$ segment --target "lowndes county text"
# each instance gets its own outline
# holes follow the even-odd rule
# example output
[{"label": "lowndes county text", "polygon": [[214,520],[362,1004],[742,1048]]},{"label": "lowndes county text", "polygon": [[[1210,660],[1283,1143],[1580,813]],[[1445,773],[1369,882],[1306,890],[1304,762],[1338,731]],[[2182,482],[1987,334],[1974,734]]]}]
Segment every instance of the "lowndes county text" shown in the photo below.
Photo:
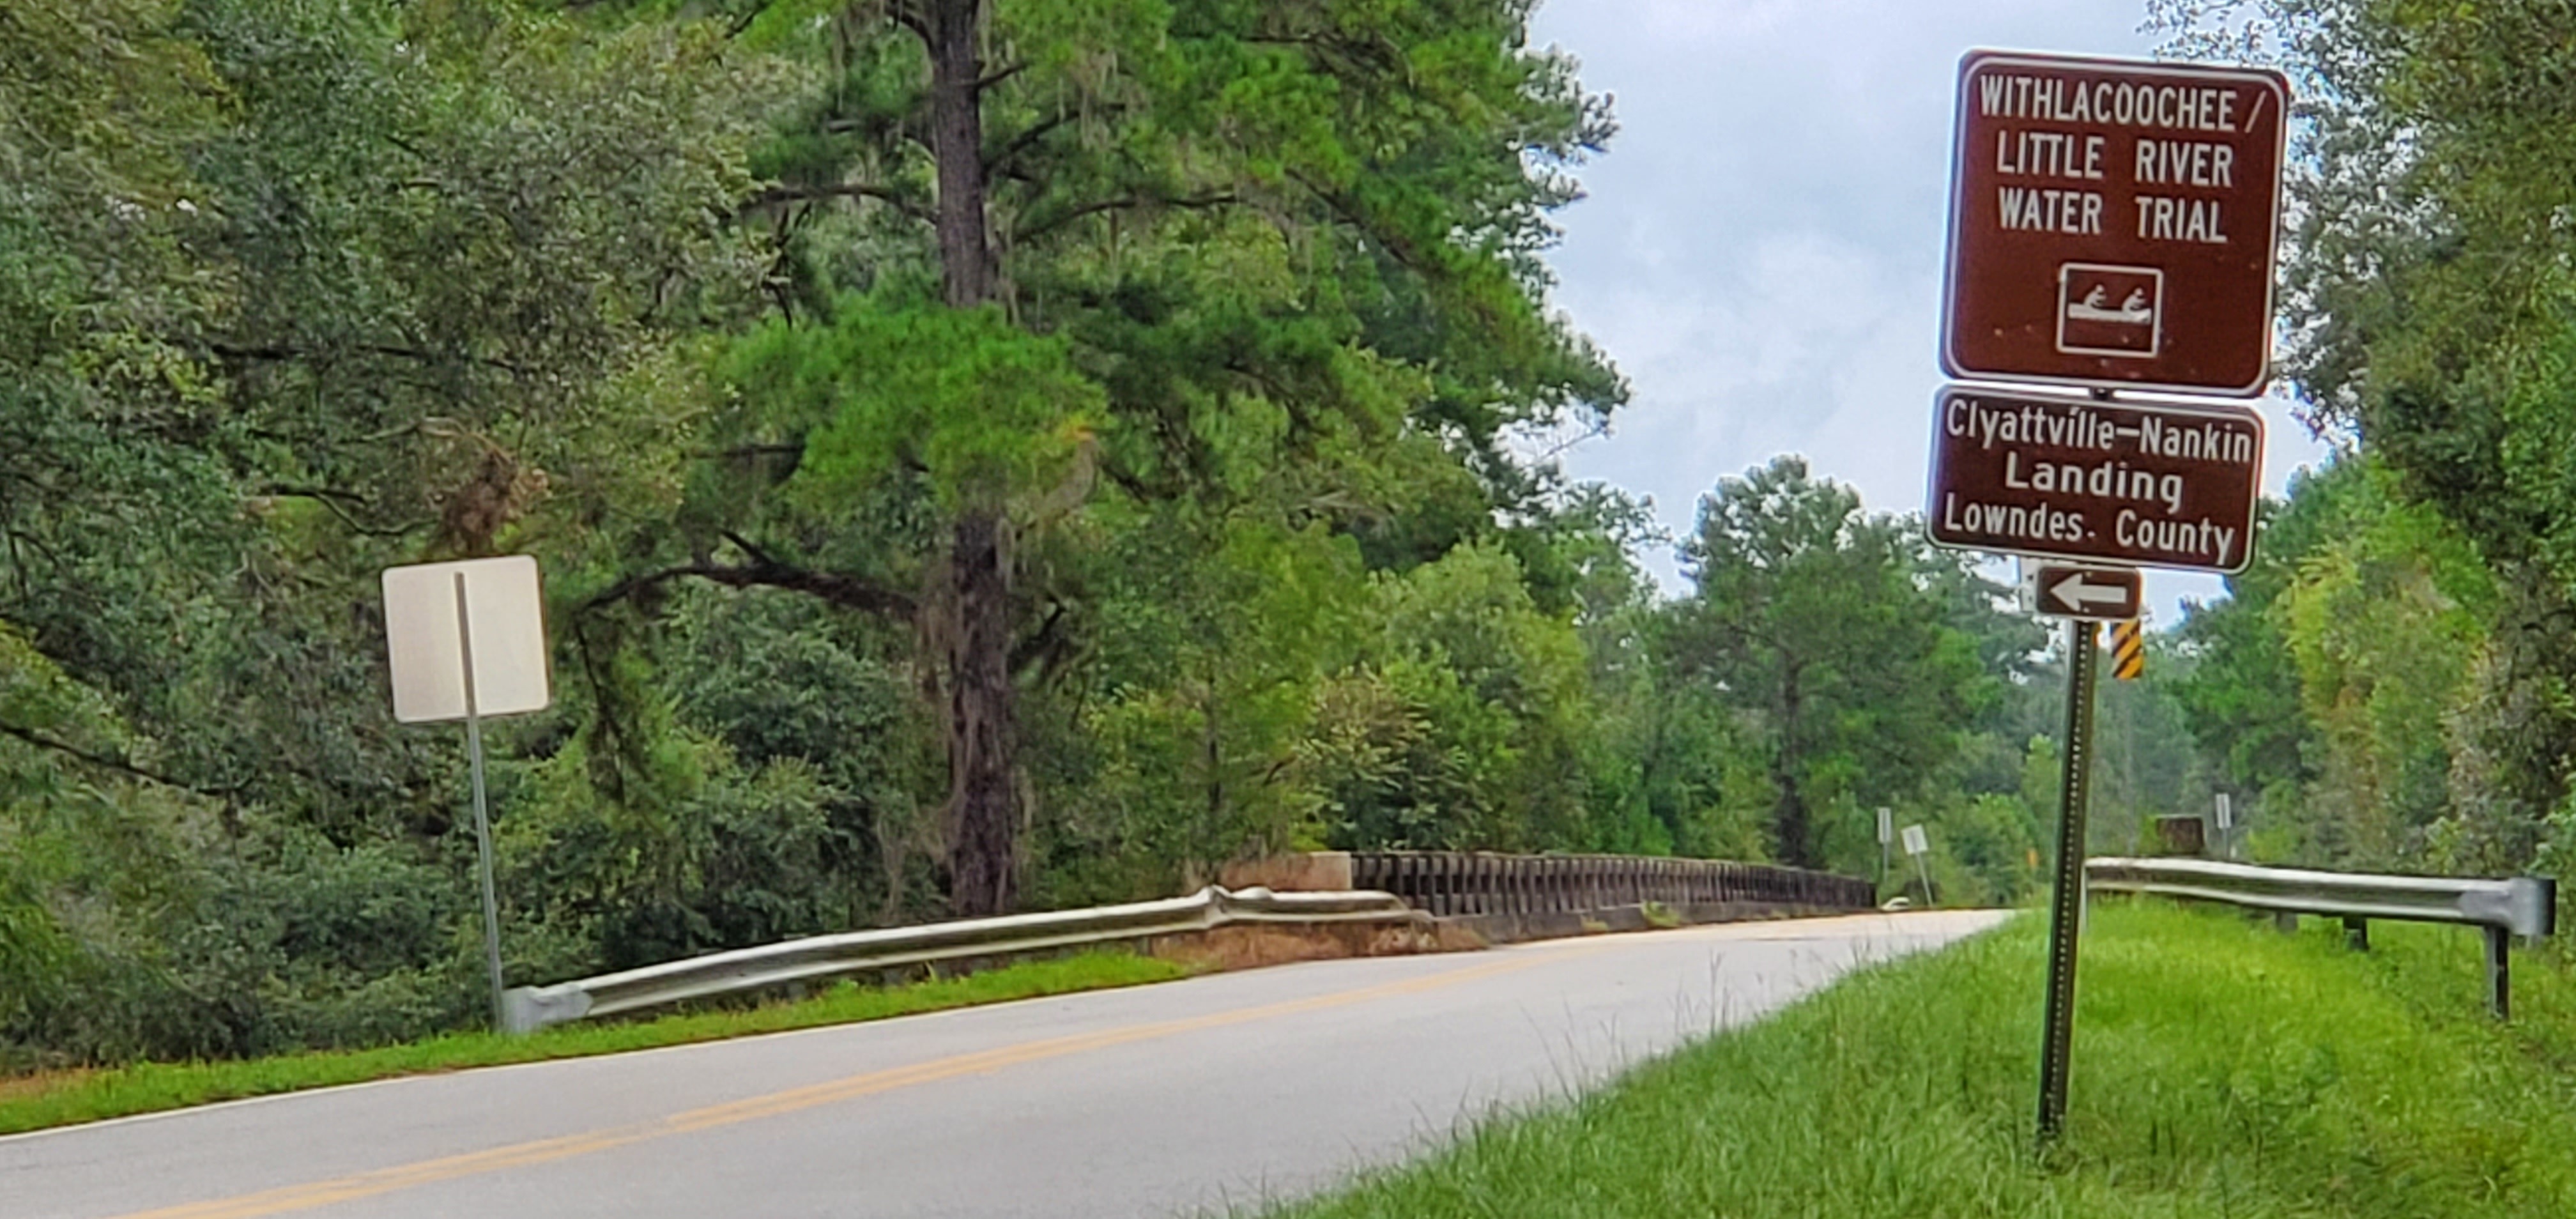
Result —
[{"label": "lowndes county text", "polygon": [[2250,554],[2254,488],[2259,484],[2261,420],[2250,412],[2125,405],[1953,389],[1937,400],[1935,479],[1926,525],[1934,541],[1946,545],[2018,553],[2223,571],[2241,570]]}]

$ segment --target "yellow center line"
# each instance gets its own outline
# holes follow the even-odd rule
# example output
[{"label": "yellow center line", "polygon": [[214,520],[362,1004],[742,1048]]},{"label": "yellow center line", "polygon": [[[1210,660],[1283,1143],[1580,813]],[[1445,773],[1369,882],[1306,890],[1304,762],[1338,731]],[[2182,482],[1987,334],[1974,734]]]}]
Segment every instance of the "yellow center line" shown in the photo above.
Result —
[{"label": "yellow center line", "polygon": [[116,1219],[250,1219],[293,1212],[506,1169],[553,1162],[666,1137],[782,1115],[911,1086],[957,1078],[1093,1050],[1421,992],[1532,967],[1556,953],[1532,953],[1424,977],[1191,1018],[1146,1023],[1003,1046],[674,1113],[653,1120],[417,1162],[231,1197],[127,1214]]}]

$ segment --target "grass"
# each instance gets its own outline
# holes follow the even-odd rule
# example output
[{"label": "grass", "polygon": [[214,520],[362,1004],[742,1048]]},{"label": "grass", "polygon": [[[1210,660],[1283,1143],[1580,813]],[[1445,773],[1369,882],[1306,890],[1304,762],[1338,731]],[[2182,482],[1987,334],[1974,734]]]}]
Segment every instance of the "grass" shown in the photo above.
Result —
[{"label": "grass", "polygon": [[1125,953],[1095,952],[894,987],[861,987],[845,981],[812,998],[742,1009],[701,1011],[646,1020],[560,1025],[517,1038],[486,1032],[452,1034],[414,1043],[352,1051],[311,1052],[250,1060],[143,1064],[0,1081],[0,1135],[228,1100],[449,1070],[604,1054],[884,1018],[1019,999],[1171,980],[1193,971],[1182,964]]},{"label": "grass", "polygon": [[1576,1101],[1488,1121],[1427,1161],[1370,1176],[1344,1192],[1274,1212],[1299,1219],[1450,1216],[1711,1217],[2116,1217],[2266,1219],[2576,1216],[2576,978],[2562,967],[2517,955],[2514,1024],[2501,1028],[2484,1016],[2480,938],[2470,929],[2374,924],[2369,955],[2342,950],[2339,927],[2315,919],[2296,937],[2225,912],[2103,902],[2084,940],[2068,1134],[2045,1158],[2032,1149],[2045,918],[2026,915],[1992,935],[1850,978],[1771,1020],[1704,1041]]}]

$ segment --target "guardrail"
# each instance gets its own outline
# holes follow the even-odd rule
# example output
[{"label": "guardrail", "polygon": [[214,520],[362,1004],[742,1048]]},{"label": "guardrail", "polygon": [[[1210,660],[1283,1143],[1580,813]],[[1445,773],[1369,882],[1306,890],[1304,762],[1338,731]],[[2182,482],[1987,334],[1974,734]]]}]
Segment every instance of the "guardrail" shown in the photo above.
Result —
[{"label": "guardrail", "polygon": [[2544,877],[2489,879],[2366,874],[2267,867],[2184,858],[2157,859],[2100,857],[2085,861],[2087,890],[2152,894],[2225,903],[2274,912],[2292,923],[2302,913],[2343,919],[2350,946],[2366,950],[2369,919],[2449,923],[2476,926],[2485,931],[2491,1011],[2500,1019],[2509,1015],[2509,938],[2545,938],[2555,930],[2556,880]]},{"label": "guardrail", "polygon": [[586,1017],[609,1015],[688,1000],[741,994],[794,983],[937,961],[1016,954],[1207,930],[1236,923],[1428,922],[1430,918],[1389,893],[1360,891],[1275,893],[1258,887],[1237,892],[1212,885],[1191,896],[1107,907],[996,917],[810,937],[697,957],[541,987],[514,987],[504,994],[504,1027],[515,1033]]},{"label": "guardrail", "polygon": [[1438,917],[1575,913],[1653,902],[1670,906],[1743,903],[1836,910],[1866,910],[1876,907],[1875,885],[1865,879],[1793,868],[1710,860],[1598,855],[1506,855],[1475,852],[1354,852],[1350,857],[1352,887],[1389,892]]}]

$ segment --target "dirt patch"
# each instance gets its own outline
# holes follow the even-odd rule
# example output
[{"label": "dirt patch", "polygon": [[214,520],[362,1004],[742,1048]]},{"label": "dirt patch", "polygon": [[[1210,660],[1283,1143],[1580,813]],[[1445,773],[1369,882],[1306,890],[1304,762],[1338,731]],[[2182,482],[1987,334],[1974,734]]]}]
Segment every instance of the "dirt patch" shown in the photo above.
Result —
[{"label": "dirt patch", "polygon": [[59,1089],[74,1086],[94,1072],[88,1069],[65,1069],[15,1076],[0,1076],[0,1102],[37,1097]]},{"label": "dirt patch", "polygon": [[1245,969],[1299,961],[1480,949],[1483,941],[1454,928],[1356,923],[1331,924],[1231,925],[1203,932],[1157,937],[1148,944],[1148,954],[1208,971]]}]

